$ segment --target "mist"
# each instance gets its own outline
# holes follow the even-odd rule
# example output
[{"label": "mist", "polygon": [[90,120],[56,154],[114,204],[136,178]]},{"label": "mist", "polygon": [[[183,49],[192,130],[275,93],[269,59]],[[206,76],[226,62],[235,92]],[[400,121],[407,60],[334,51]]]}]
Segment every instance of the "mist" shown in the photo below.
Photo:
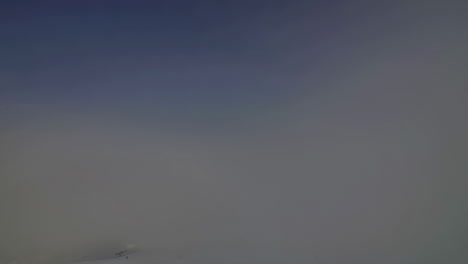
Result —
[{"label": "mist", "polygon": [[[0,126],[0,263],[65,263],[85,255],[103,256],[131,242],[153,262],[206,264],[217,263],[465,263],[468,259],[467,196],[468,114],[467,45],[465,5],[442,1],[428,1],[425,6],[403,1],[387,5],[364,3],[335,4],[328,6],[298,3],[240,12],[228,24],[212,29],[223,37],[209,31],[207,39],[186,43],[182,36],[198,34],[192,28],[170,33],[154,43],[140,31],[109,27],[129,41],[104,48],[91,48],[93,41],[100,45],[114,43],[95,40],[74,45],[75,38],[54,39],[54,35],[26,33],[25,39],[37,44],[37,53],[47,59],[41,64],[18,55],[8,55],[8,65],[2,63]],[[28,47],[13,48],[14,40],[9,34],[1,53],[17,54]],[[71,32],[81,39],[91,38],[90,25]],[[2,27],[7,32],[19,30],[5,20]],[[34,29],[34,18],[17,27]],[[210,45],[213,33],[221,44]],[[10,65],[30,65],[19,69]]]}]

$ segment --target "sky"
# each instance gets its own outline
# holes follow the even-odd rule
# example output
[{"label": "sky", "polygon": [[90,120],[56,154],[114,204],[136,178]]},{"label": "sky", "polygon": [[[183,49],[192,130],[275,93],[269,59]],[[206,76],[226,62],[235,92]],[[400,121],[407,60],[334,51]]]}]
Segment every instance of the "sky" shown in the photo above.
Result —
[{"label": "sky", "polygon": [[0,264],[60,264],[88,255],[100,258],[127,243],[135,244],[149,262],[204,264],[225,263],[303,263],[336,264],[359,263],[466,263],[468,259],[467,191],[468,122],[468,80],[466,76],[468,54],[467,5],[461,1],[272,1],[10,1],[0,5]]}]

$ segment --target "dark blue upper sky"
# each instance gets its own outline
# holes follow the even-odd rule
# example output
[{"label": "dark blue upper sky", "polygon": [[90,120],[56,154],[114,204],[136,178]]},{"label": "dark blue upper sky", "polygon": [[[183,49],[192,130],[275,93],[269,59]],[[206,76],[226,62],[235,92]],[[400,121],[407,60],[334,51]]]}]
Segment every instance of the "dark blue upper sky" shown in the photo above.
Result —
[{"label": "dark blue upper sky", "polygon": [[171,112],[234,113],[245,111],[255,111],[269,105],[279,105],[304,87],[301,79],[305,74],[320,76],[326,56],[334,50],[331,36],[335,35],[348,23],[346,6],[340,1],[155,1],[151,3],[143,1],[77,1],[72,3],[68,2],[15,2],[4,6],[1,17],[0,30],[2,34],[0,68],[2,77],[0,94],[4,103],[13,104],[69,104],[86,107],[114,105],[136,107],[144,106]]}]

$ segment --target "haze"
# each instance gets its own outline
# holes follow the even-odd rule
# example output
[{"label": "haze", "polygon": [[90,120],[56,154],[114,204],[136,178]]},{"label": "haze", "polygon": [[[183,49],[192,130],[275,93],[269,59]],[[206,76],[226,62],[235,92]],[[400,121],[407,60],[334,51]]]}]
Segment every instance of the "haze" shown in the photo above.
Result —
[{"label": "haze", "polygon": [[394,1],[387,3],[368,1],[255,1],[162,1],[157,4],[82,2],[78,3],[7,5],[1,19],[0,126],[0,263],[30,264],[63,263],[84,255],[104,255],[126,243],[133,243],[154,263],[228,264],[233,263],[297,263],[343,264],[468,263],[467,188],[468,156],[467,7],[462,1]]}]

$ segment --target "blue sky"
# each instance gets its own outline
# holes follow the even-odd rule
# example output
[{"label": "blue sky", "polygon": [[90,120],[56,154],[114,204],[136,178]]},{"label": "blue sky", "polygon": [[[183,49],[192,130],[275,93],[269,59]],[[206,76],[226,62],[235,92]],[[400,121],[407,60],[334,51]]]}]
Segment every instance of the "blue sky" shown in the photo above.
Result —
[{"label": "blue sky", "polygon": [[0,66],[2,70],[2,101],[8,104],[72,105],[76,107],[102,107],[151,108],[158,113],[166,112],[176,115],[201,115],[207,118],[219,116],[240,116],[279,107],[304,90],[303,80],[305,76],[316,75],[319,79],[326,60],[345,46],[333,42],[333,37],[346,27],[346,8],[336,8],[337,1],[319,1],[309,4],[298,2],[277,1],[267,4],[254,1],[229,2],[211,1],[163,1],[151,4],[140,2],[125,3],[99,2],[24,4],[5,8],[1,26],[3,35]]}]

